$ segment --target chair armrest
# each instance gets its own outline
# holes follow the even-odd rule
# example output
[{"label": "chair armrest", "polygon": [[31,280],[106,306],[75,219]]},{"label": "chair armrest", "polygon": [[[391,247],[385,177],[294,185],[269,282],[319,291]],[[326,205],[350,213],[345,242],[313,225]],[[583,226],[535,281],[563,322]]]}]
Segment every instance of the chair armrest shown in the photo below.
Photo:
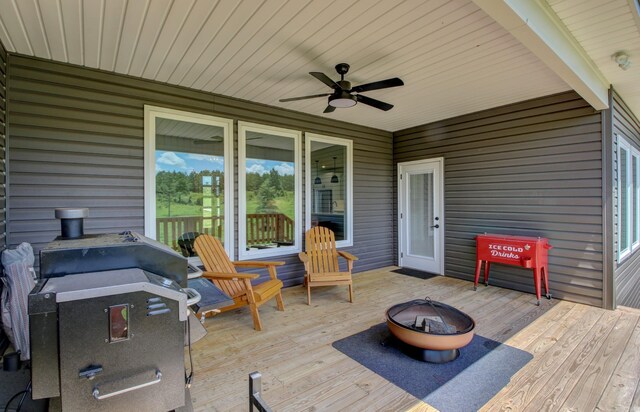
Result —
[{"label": "chair armrest", "polygon": [[348,260],[355,261],[359,260],[359,258],[347,252],[343,251],[338,251],[338,254],[344,258]]},{"label": "chair armrest", "polygon": [[285,262],[279,261],[239,261],[235,262],[231,262],[235,265],[233,266],[242,267],[250,267],[267,268],[271,279],[276,280],[277,276],[276,266],[281,266],[285,264]]},{"label": "chair armrest", "polygon": [[285,262],[281,261],[236,261],[231,263],[237,267],[262,267],[277,266],[281,266],[285,264]]},{"label": "chair armrest", "polygon": [[208,272],[204,271],[202,277],[215,280],[231,280],[238,279],[236,280],[243,279],[256,279],[261,276],[257,274],[243,273],[230,273]]},{"label": "chair armrest", "polygon": [[308,257],[306,253],[304,252],[300,252],[298,255],[299,258],[303,263],[307,263],[308,261]]}]

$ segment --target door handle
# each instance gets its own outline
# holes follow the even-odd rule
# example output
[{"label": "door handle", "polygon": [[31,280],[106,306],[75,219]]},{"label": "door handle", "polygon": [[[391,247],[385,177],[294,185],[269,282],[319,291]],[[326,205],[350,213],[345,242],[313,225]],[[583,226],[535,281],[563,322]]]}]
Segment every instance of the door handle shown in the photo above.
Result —
[{"label": "door handle", "polygon": [[429,227],[433,228],[437,228],[435,229],[439,228],[439,224],[435,224],[435,225]]}]

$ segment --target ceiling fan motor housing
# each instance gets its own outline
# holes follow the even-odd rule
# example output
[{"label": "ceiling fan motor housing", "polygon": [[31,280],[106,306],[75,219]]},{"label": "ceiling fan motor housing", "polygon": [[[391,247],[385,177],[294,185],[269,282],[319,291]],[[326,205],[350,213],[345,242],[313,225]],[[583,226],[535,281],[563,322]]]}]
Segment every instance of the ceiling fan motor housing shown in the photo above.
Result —
[{"label": "ceiling fan motor housing", "polygon": [[351,89],[351,82],[345,80],[341,80],[336,82],[340,87],[342,90],[346,91],[350,91]]}]

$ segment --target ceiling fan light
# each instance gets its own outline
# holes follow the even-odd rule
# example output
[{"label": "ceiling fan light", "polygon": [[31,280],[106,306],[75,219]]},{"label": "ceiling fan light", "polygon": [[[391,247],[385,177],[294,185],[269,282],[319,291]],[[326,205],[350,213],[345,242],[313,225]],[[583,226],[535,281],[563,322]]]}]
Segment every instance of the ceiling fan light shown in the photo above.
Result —
[{"label": "ceiling fan light", "polygon": [[336,95],[329,96],[328,101],[328,105],[338,108],[346,108],[351,107],[357,104],[357,100],[354,96],[344,91]]},{"label": "ceiling fan light", "polygon": [[333,175],[331,178],[331,183],[339,183],[339,179],[335,172],[336,168],[336,158],[338,158],[334,156],[333,159],[334,166],[333,169]]}]

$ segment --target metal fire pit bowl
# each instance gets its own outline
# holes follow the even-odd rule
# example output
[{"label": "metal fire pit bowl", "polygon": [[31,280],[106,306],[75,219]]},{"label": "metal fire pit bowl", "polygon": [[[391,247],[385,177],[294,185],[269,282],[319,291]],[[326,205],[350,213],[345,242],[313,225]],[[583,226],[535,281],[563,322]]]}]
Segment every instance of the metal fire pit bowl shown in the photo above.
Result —
[{"label": "metal fire pit bowl", "polygon": [[[427,298],[407,302],[392,306],[386,313],[387,325],[390,331],[401,343],[400,348],[406,354],[419,360],[436,363],[443,363],[456,359],[459,354],[459,349],[470,343],[474,334],[475,322],[470,316],[453,307]],[[416,320],[426,316],[425,322],[433,322],[434,331],[425,331],[424,325],[416,325]]]}]

